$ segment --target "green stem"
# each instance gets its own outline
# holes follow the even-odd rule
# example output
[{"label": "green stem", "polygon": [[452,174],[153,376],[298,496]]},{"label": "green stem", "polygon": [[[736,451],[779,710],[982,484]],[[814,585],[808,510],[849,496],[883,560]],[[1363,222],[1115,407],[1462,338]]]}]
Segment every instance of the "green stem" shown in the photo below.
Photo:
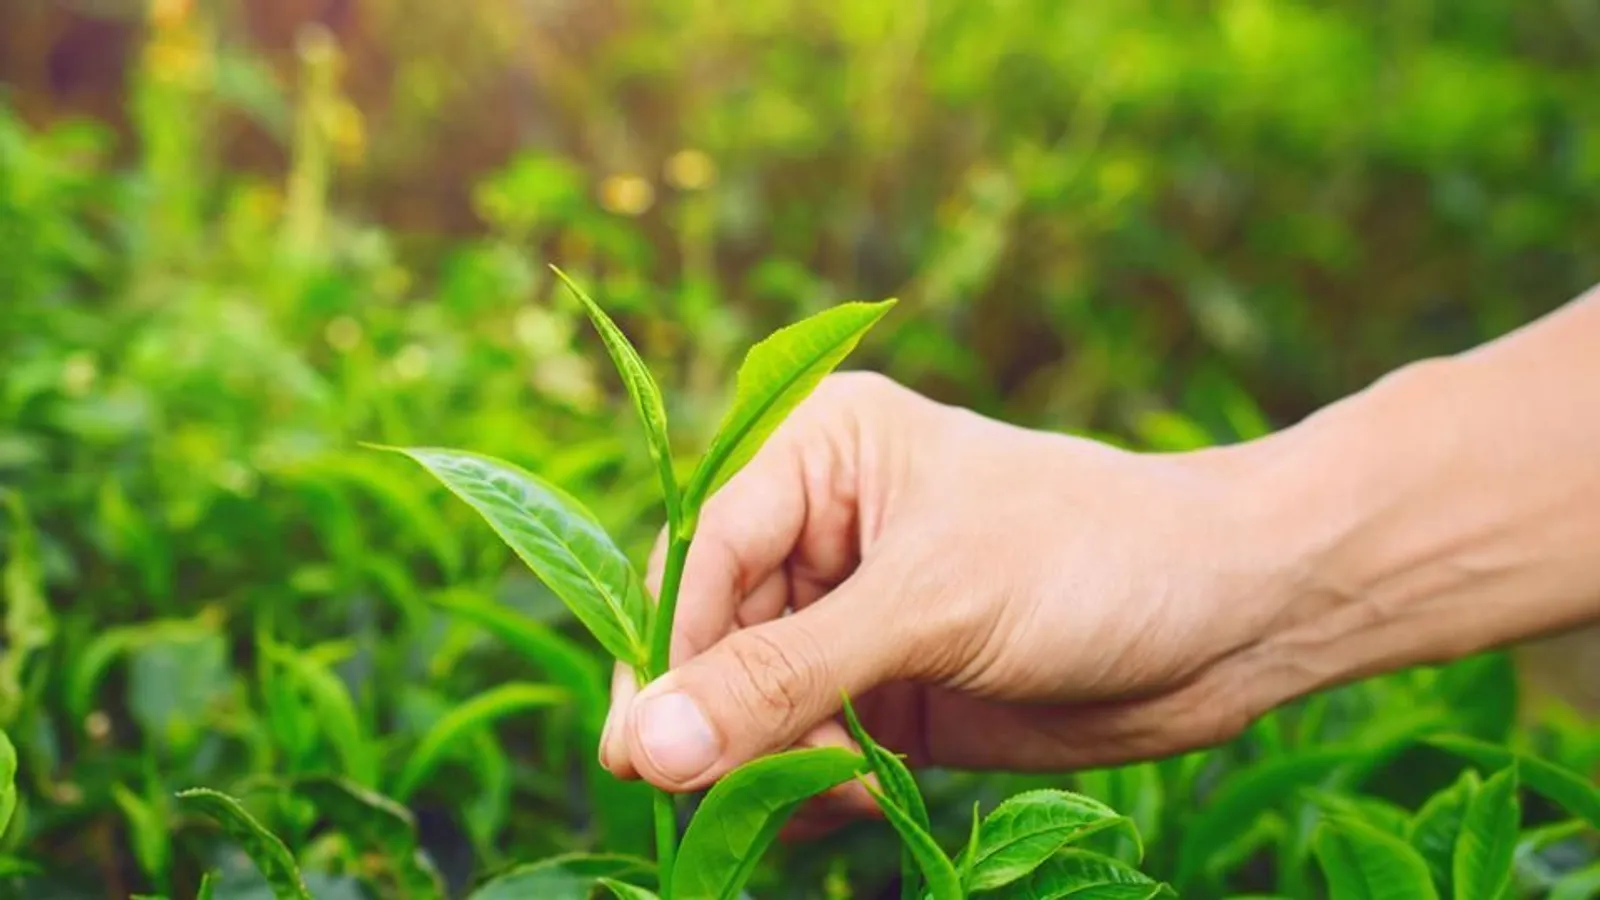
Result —
[{"label": "green stem", "polygon": [[662,900],[671,900],[672,873],[674,868],[677,846],[677,827],[675,798],[669,793],[658,789],[653,792],[653,807],[659,883],[658,893]]},{"label": "green stem", "polygon": [[[671,641],[679,591],[690,542],[691,527],[671,536],[651,641],[651,650],[647,680],[652,681],[666,673],[670,665]],[[678,841],[675,798],[667,792],[658,790],[653,794],[653,809],[661,900],[671,900],[671,882]]]},{"label": "green stem", "polygon": [[689,534],[679,534],[672,537],[669,545],[654,627],[652,632],[649,673],[652,681],[666,673],[670,665],[670,655],[674,620],[684,568],[690,543]]}]

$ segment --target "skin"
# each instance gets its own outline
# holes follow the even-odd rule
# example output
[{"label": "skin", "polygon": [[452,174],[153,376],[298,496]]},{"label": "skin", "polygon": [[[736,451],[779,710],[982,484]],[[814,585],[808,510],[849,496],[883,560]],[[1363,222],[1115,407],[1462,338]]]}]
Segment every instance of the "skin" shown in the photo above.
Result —
[{"label": "skin", "polygon": [[[933,402],[874,374],[832,376],[707,505],[685,571],[670,672],[640,691],[619,671],[600,759],[613,773],[675,791],[700,790],[743,761],[794,745],[848,742],[837,722],[841,690],[856,698],[867,730],[918,765],[1052,772],[1161,757],[1225,742],[1273,707],[1316,690],[1412,665],[1435,663],[1600,619],[1600,287],[1544,319],[1465,354],[1414,363],[1288,429],[1251,442],[1179,454],[1136,453],[1073,437],[1022,429]],[[833,811],[864,810],[871,804],[856,787],[831,797]]]}]

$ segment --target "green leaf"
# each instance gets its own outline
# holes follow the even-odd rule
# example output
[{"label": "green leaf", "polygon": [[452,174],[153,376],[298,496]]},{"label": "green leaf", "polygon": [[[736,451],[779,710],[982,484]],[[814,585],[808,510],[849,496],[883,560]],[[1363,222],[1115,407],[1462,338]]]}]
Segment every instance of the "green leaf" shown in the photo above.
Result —
[{"label": "green leaf", "polygon": [[1454,735],[1429,736],[1427,742],[1486,768],[1499,769],[1516,763],[1521,783],[1596,828],[1600,828],[1600,789],[1580,775],[1544,760],[1471,738]]},{"label": "green leaf", "polygon": [[659,900],[658,895],[653,891],[609,878],[601,878],[598,883],[607,888],[619,900]]},{"label": "green leaf", "polygon": [[480,728],[485,728],[501,718],[530,709],[548,707],[569,700],[569,695],[560,689],[546,685],[519,683],[508,683],[490,689],[455,707],[430,728],[404,766],[395,783],[393,795],[402,801],[406,800],[425,782],[442,760],[446,752],[459,740]]},{"label": "green leaf", "polygon": [[802,801],[846,782],[866,769],[864,757],[841,748],[823,747],[788,751],[757,759],[724,776],[706,795],[683,836],[667,896],[677,900],[731,900],[738,897],[757,863],[775,838],[782,825]]},{"label": "green leaf", "polygon": [[460,590],[443,592],[431,601],[444,611],[473,623],[502,641],[536,667],[542,670],[549,679],[572,693],[580,709],[594,727],[597,736],[610,700],[606,687],[609,673],[596,664],[594,656],[582,646],[558,632],[538,622],[486,599]]},{"label": "green leaf", "polygon": [[[972,867],[977,855],[979,846],[981,825],[980,806],[979,802],[974,802],[969,838],[959,857],[956,862],[963,888],[969,890],[972,878]],[[902,900],[908,900],[904,891],[902,891]]]},{"label": "green leaf", "polygon": [[1452,871],[1455,897],[1459,900],[1498,900],[1511,884],[1515,851],[1519,835],[1521,811],[1518,793],[1518,769],[1513,765],[1486,780],[1466,811],[1455,848]]},{"label": "green leaf", "polygon": [[127,822],[130,839],[141,868],[146,875],[158,879],[167,877],[171,852],[170,835],[164,810],[145,800],[119,783],[113,783],[111,789],[113,798]]},{"label": "green leaf", "polygon": [[648,660],[647,638],[651,611],[641,581],[621,550],[587,509],[556,486],[509,463],[476,454],[448,449],[411,448],[397,450],[418,462],[479,513],[519,557],[563,601],[612,656],[643,669]]},{"label": "green leaf", "polygon": [[198,788],[179,792],[179,799],[199,810],[218,822],[228,834],[246,853],[269,883],[275,900],[313,900],[293,856],[283,842],[265,828],[234,798],[210,789]]},{"label": "green leaf", "polygon": [[[890,752],[869,735],[861,724],[850,700],[846,695],[842,700],[848,728],[853,737],[862,748],[870,768],[887,796],[911,817],[912,821],[924,832],[932,832],[926,804],[914,777],[899,756]],[[910,846],[902,848],[902,900],[918,897],[919,868]]]},{"label": "green leaf", "polygon": [[23,699],[23,677],[33,656],[48,647],[55,635],[55,620],[45,590],[37,532],[21,495],[7,491],[6,497],[11,523],[7,561],[0,575],[0,597],[5,604],[4,621],[5,642],[0,647],[0,724],[11,725],[21,711]]},{"label": "green leaf", "polygon": [[862,783],[878,802],[887,819],[900,835],[903,845],[911,854],[927,885],[927,897],[931,900],[961,900],[965,896],[959,872],[926,830],[919,825],[912,816],[886,795],[862,779]]},{"label": "green leaf", "polygon": [[652,374],[628,339],[598,304],[560,269],[552,266],[552,270],[579,301],[603,342],[625,384],[636,411],[645,428],[647,444],[652,459],[657,467],[669,520],[675,527],[681,522],[681,509],[669,438],[667,415],[660,390]]},{"label": "green leaf", "polygon": [[217,630],[213,623],[198,619],[165,620],[108,628],[96,635],[79,654],[75,654],[68,671],[65,690],[67,709],[74,723],[81,726],[94,704],[94,697],[104,673],[120,656],[147,645],[168,642],[182,644],[202,641]]},{"label": "green leaf", "polygon": [[1426,864],[1417,852],[1401,840],[1365,824],[1340,818],[1328,820],[1318,827],[1314,840],[1314,851],[1328,882],[1331,900],[1435,900],[1437,895]]},{"label": "green leaf", "polygon": [[381,851],[380,856],[394,871],[401,898],[405,900],[437,900],[446,896],[442,877],[418,845],[416,821],[408,809],[392,800],[347,780],[324,776],[312,776],[296,780],[295,791],[313,804],[323,816],[352,839]]},{"label": "green leaf", "polygon": [[1468,769],[1463,771],[1456,782],[1449,787],[1434,794],[1413,817],[1408,828],[1407,839],[1426,861],[1441,895],[1451,893],[1453,859],[1456,845],[1466,812],[1481,787],[1481,782],[1476,770]]},{"label": "green leaf", "polygon": [[14,815],[18,800],[18,793],[16,783],[18,760],[15,747],[4,729],[0,729],[0,837],[3,837]]},{"label": "green leaf", "polygon": [[1188,887],[1206,867],[1213,857],[1249,831],[1263,813],[1280,805],[1300,788],[1318,784],[1362,754],[1358,747],[1336,746],[1309,751],[1297,755],[1277,758],[1230,774],[1184,830],[1177,865],[1176,884],[1180,891],[1187,893]]},{"label": "green leaf", "polygon": [[1003,893],[1005,900],[1145,900],[1171,893],[1169,888],[1120,861],[1084,850],[1069,849],[1055,855],[1034,869],[1023,879],[1008,886]]},{"label": "green leaf", "polygon": [[344,682],[325,664],[308,653],[264,639],[261,645],[270,661],[283,669],[310,699],[322,734],[338,755],[346,776],[365,787],[377,785],[379,764],[375,748],[369,740],[353,700]]},{"label": "green leaf", "polygon": [[1129,820],[1098,801],[1065,791],[1045,789],[1018,794],[1002,802],[981,824],[978,854],[973,862],[970,889],[976,891],[993,890],[1022,878],[1065,846],[1097,832],[1110,828],[1121,828],[1130,832],[1137,841],[1137,834]]},{"label": "green leaf", "polygon": [[1411,816],[1406,810],[1388,801],[1379,798],[1321,790],[1316,788],[1304,788],[1301,792],[1302,796],[1328,815],[1361,821],[1378,829],[1401,839],[1407,839]]},{"label": "green leaf", "polygon": [[200,884],[198,888],[195,900],[213,900],[215,892],[215,886],[216,878],[214,873],[207,872],[202,874]]},{"label": "green leaf", "polygon": [[588,900],[601,879],[640,881],[654,875],[654,864],[638,857],[615,855],[569,854],[519,866],[485,883],[470,895],[470,900]]},{"label": "green leaf", "polygon": [[683,497],[684,510],[691,520],[709,496],[750,460],[776,427],[854,349],[866,332],[888,312],[896,301],[888,300],[876,303],[846,303],[776,331],[750,349],[738,372],[734,398],[711,444],[689,482]]},{"label": "green leaf", "polygon": [[1563,876],[1552,887],[1546,900],[1592,900],[1596,897],[1600,897],[1600,863],[1592,863],[1587,866]]}]

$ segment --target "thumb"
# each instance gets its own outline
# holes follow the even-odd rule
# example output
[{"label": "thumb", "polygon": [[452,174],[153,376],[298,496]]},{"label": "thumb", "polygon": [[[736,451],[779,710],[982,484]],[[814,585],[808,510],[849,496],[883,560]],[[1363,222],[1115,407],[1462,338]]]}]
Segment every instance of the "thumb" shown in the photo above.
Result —
[{"label": "thumb", "polygon": [[641,691],[628,708],[625,739],[632,767],[647,781],[665,790],[688,791],[701,789],[744,762],[787,747],[839,711],[841,691],[853,697],[898,674],[914,642],[894,633],[885,617],[884,593],[865,587],[874,580],[864,568],[833,593],[802,610],[729,635],[698,656],[662,676]]}]

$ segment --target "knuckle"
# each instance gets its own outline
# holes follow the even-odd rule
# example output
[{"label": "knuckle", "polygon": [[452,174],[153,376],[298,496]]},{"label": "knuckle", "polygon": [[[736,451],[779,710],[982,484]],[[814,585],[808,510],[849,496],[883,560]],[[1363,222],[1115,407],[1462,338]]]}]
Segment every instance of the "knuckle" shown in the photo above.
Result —
[{"label": "knuckle", "polygon": [[785,647],[757,630],[741,633],[740,639],[729,642],[729,648],[744,690],[737,692],[749,712],[757,716],[788,718],[801,710],[816,681],[815,667],[804,665],[802,652]]}]

